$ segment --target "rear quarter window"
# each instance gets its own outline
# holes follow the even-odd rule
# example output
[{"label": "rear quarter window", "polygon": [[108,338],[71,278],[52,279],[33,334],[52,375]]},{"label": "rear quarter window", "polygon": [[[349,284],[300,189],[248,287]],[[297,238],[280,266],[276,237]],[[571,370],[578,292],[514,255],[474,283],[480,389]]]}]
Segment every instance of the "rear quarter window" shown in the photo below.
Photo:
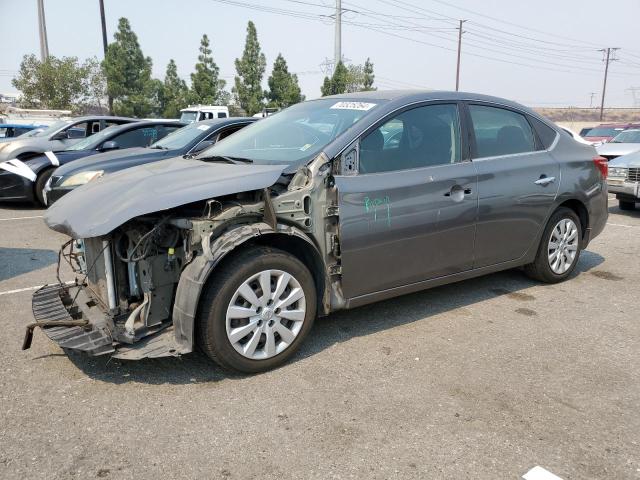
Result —
[{"label": "rear quarter window", "polygon": [[537,134],[544,149],[549,149],[553,144],[557,136],[557,132],[552,128],[546,124],[535,117],[529,116],[528,118],[530,122]]}]

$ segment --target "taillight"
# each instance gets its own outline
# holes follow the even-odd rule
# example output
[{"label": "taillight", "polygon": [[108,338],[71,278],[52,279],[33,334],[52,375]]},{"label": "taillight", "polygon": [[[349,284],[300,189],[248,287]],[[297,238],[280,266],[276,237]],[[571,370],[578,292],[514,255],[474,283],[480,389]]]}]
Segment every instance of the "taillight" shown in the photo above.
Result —
[{"label": "taillight", "polygon": [[595,165],[598,169],[603,177],[603,178],[607,178],[608,174],[608,161],[607,159],[603,157],[598,156],[593,158],[593,161]]}]

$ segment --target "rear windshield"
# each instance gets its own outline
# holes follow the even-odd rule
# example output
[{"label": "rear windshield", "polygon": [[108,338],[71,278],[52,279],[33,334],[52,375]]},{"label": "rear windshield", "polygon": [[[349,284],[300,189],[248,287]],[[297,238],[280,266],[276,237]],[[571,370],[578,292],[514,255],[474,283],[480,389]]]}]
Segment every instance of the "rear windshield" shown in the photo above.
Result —
[{"label": "rear windshield", "polygon": [[590,130],[584,137],[614,137],[625,129],[622,128],[604,127],[597,127]]}]

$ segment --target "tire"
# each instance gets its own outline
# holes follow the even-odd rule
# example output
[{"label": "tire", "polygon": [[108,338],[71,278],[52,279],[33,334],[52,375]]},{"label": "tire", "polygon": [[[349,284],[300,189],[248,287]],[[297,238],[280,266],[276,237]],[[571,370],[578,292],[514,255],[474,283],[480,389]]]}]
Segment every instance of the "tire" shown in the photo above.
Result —
[{"label": "tire", "polygon": [[635,210],[635,202],[633,201],[627,201],[619,200],[619,206],[620,210],[628,211]]},{"label": "tire", "polygon": [[[543,233],[534,262],[525,266],[524,271],[530,277],[539,281],[552,284],[563,281],[570,276],[579,261],[580,253],[580,241],[582,237],[582,227],[579,218],[575,212],[569,208],[561,207],[550,218]],[[558,247],[554,249],[551,244],[552,240]],[[566,230],[571,233],[565,235]]]},{"label": "tire", "polygon": [[43,191],[45,186],[55,169],[53,168],[49,168],[40,173],[37,178],[35,184],[34,188],[35,198],[38,204],[46,208],[46,204],[44,199],[44,195]]},{"label": "tire", "polygon": [[[317,297],[315,284],[311,273],[301,261],[283,251],[266,247],[252,247],[239,253],[220,266],[219,270],[213,272],[201,296],[196,323],[196,340],[200,349],[223,368],[244,373],[260,373],[280,366],[294,354],[312,327],[316,314]],[[270,303],[263,301],[261,279],[269,279]],[[301,292],[303,297],[280,310],[276,305],[287,298],[296,298]],[[247,288],[253,292],[253,301],[249,301],[250,293]],[[287,317],[279,316],[283,311],[288,311]],[[290,275],[292,279],[288,279],[283,273]],[[280,284],[284,286],[278,295]],[[244,338],[239,336],[246,332]]]}]

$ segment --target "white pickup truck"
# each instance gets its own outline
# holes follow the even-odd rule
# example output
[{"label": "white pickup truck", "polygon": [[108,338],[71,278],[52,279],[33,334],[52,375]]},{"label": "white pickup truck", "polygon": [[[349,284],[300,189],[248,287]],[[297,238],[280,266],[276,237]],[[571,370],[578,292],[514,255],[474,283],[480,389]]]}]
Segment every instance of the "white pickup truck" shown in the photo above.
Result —
[{"label": "white pickup truck", "polygon": [[228,107],[224,106],[202,105],[194,105],[181,110],[180,122],[190,123],[218,118],[229,118],[229,112]]}]

